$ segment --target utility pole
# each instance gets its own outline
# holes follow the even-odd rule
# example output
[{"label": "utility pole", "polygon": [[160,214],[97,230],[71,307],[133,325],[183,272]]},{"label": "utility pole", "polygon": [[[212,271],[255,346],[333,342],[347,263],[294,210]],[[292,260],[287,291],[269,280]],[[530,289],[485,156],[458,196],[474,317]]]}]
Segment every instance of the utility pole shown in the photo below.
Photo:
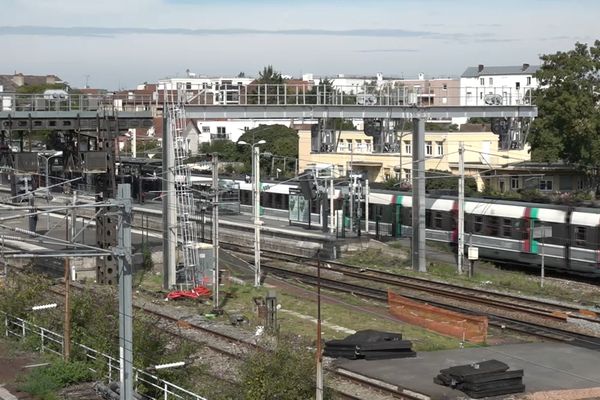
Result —
[{"label": "utility pole", "polygon": [[133,400],[133,341],[132,278],[131,251],[131,215],[132,209],[130,189],[130,184],[119,184],[118,188],[117,203],[119,211],[117,231],[118,241],[117,246],[114,251],[118,261],[119,318],[120,372],[120,400]]},{"label": "utility pole", "polygon": [[370,196],[369,182],[367,178],[365,181],[364,194],[365,192],[365,234],[369,235],[369,194]]},{"label": "utility pole", "polygon": [[464,142],[460,141],[459,144],[459,172],[460,176],[458,186],[458,239],[457,266],[458,274],[463,274],[464,248],[465,243],[464,232],[464,163]]},{"label": "utility pole", "polygon": [[323,369],[322,365],[321,328],[321,299],[320,290],[321,265],[320,254],[317,250],[317,339],[316,362],[316,400],[323,400]]},{"label": "utility pole", "polygon": [[425,131],[425,120],[422,118],[413,118],[413,135],[412,142],[413,146],[412,183],[413,188],[412,207],[412,263],[413,269],[422,272],[426,272],[426,258],[425,253],[426,249],[425,200],[425,145],[424,141]]},{"label": "utility pole", "polygon": [[329,213],[330,221],[329,230],[332,235],[335,231],[335,225],[333,225],[337,222],[336,219],[336,214],[334,208],[334,180],[333,163],[331,167],[330,180],[330,194],[329,198],[330,204],[330,209]]},{"label": "utility pole", "polygon": [[254,216],[255,248],[255,286],[257,287],[261,286],[261,270],[260,247],[260,203],[260,150],[257,145],[253,145],[252,149],[253,151],[253,161],[252,166],[254,174],[253,179],[253,191],[254,199],[253,204]]},{"label": "utility pole", "polygon": [[[64,257],[64,279],[65,283],[64,316],[64,357],[65,361],[70,361],[71,345],[71,322],[70,299],[70,282],[71,278],[70,271],[70,257]],[[71,242],[75,236],[75,222],[77,193],[74,189],[72,196],[72,200],[70,216],[66,216],[65,236],[67,241]]]},{"label": "utility pole", "polygon": [[212,184],[214,196],[213,195],[212,214],[212,233],[213,255],[214,266],[213,267],[213,310],[220,310],[219,289],[219,232],[218,234],[219,226],[219,211],[218,207],[219,203],[219,191],[218,168],[219,161],[218,160],[218,153],[212,153]]}]

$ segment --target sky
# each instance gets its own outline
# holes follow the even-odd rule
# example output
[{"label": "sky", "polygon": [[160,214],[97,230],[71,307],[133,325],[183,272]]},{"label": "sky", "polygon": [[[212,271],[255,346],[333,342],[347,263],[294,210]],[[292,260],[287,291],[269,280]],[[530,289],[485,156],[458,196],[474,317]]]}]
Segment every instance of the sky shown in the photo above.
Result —
[{"label": "sky", "polygon": [[591,44],[600,37],[600,28],[596,20],[600,12],[600,0],[244,0],[0,0],[0,74],[56,74],[75,88],[89,86],[108,89],[133,88],[142,82],[153,82],[166,77],[184,76],[187,69],[199,75],[228,76],[244,72],[248,76],[255,76],[268,63],[281,73],[298,77],[305,72],[316,76],[353,75],[374,75],[379,72],[387,76],[413,78],[422,72],[428,77],[459,76],[468,66],[538,64],[540,55],[571,49],[577,41]]}]

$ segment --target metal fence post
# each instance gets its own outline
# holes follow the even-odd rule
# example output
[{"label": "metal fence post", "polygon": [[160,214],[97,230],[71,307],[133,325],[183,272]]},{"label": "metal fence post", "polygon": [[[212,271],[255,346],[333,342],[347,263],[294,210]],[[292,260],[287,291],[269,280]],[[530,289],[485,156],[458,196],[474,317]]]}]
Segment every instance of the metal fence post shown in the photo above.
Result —
[{"label": "metal fence post", "polygon": [[44,352],[44,329],[40,327],[41,346],[41,350],[39,351]]}]

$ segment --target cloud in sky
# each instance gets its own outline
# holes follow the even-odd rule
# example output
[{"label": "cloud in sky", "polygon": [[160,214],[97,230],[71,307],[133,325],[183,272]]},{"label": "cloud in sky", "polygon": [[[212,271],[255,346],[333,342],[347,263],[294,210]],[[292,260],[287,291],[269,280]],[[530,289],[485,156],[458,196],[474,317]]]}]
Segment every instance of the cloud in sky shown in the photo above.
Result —
[{"label": "cloud in sky", "polygon": [[600,2],[591,0],[552,1],[544,0],[485,2],[478,0],[327,0],[105,0],[98,2],[75,0],[1,0],[3,15],[10,16],[0,28],[0,53],[6,55],[0,61],[0,73],[10,73],[16,70],[26,73],[53,73],[80,87],[88,74],[92,85],[114,89],[183,73],[187,68],[199,74],[216,75],[238,74],[241,70],[252,76],[268,63],[287,74],[310,72],[321,75],[344,73],[416,76],[420,71],[430,76],[458,76],[467,66],[476,64],[500,65],[536,63],[540,54],[571,48],[576,40],[587,41],[598,36],[596,16],[600,14]]}]

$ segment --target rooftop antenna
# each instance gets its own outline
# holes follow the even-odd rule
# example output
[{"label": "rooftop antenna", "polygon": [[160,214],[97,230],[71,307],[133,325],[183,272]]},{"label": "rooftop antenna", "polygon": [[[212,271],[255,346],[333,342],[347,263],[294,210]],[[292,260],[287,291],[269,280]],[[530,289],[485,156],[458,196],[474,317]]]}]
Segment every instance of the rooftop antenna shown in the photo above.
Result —
[{"label": "rooftop antenna", "polygon": [[91,75],[87,74],[85,76],[84,74],[85,80],[85,87],[83,88],[89,88],[89,80],[90,76]]}]

